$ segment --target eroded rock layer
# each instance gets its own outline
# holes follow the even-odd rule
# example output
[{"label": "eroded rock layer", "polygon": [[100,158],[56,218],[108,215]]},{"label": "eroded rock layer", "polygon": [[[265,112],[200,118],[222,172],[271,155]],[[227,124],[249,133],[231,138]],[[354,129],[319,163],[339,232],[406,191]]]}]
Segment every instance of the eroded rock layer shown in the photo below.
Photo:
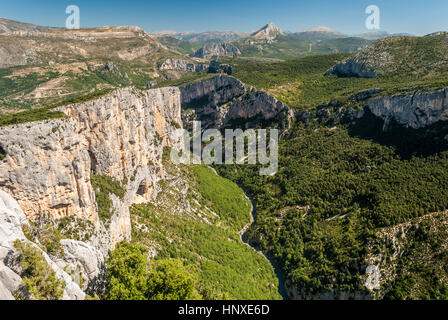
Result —
[{"label": "eroded rock layer", "polygon": [[[155,184],[163,178],[162,155],[164,147],[174,145],[170,138],[171,132],[181,124],[180,111],[180,95],[178,89],[172,88],[157,89],[140,92],[130,88],[125,88],[113,92],[95,100],[62,107],[58,109],[66,114],[67,118],[36,122],[5,127],[0,129],[0,145],[6,155],[0,166],[0,189],[8,193],[17,200],[27,217],[33,220],[44,214],[54,219],[72,216],[90,220],[98,227],[105,226],[108,230],[110,247],[122,240],[130,238],[129,205],[141,198],[148,200],[152,197]],[[99,219],[95,195],[91,182],[91,174],[108,176],[122,184],[126,192],[122,198],[111,194],[114,214],[109,222],[103,225]]]}]

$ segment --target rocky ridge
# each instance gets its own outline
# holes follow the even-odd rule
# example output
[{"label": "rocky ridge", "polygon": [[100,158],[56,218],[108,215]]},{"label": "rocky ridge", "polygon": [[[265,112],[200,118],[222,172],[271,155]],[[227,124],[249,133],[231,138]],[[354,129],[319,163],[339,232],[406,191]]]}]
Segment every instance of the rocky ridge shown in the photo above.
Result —
[{"label": "rocky ridge", "polygon": [[[17,294],[27,294],[24,290],[24,284],[22,278],[23,269],[18,261],[18,252],[14,245],[17,240],[28,243],[42,254],[47,264],[55,273],[57,278],[63,281],[65,285],[62,298],[65,300],[82,300],[86,297],[79,285],[80,283],[78,278],[78,283],[66,272],[66,268],[52,260],[49,255],[45,252],[35,243],[30,242],[25,236],[21,227],[30,223],[17,202],[8,194],[0,189],[0,300],[13,300]],[[100,259],[101,255],[97,255],[96,249],[84,243],[76,243],[74,246],[82,245],[87,251],[83,252],[73,249],[70,259],[62,262],[65,267],[77,268],[79,261],[86,261],[90,264],[89,275],[98,275],[104,272],[102,265],[94,264],[94,261]]]},{"label": "rocky ridge", "polygon": [[448,38],[447,33],[440,32],[423,37],[403,36],[391,36],[380,39],[363,48],[352,57],[346,60],[327,71],[327,74],[334,74],[341,77],[352,77],[371,78],[379,76],[410,76],[415,77],[442,76],[446,73],[448,52]]},{"label": "rocky ridge", "polygon": [[179,59],[169,58],[171,59],[167,59],[160,64],[159,70],[163,71],[166,70],[182,71],[189,72],[200,72],[209,68],[208,64],[199,63],[195,63],[190,61]]},{"label": "rocky ridge", "polygon": [[181,88],[181,101],[183,109],[192,110],[195,116],[191,118],[190,113],[183,113],[184,127],[191,128],[191,119],[194,119],[201,120],[203,128],[221,128],[232,127],[235,122],[243,122],[244,127],[249,128],[263,121],[276,121],[280,123],[280,127],[285,130],[289,128],[293,115],[292,110],[281,102],[264,91],[260,91],[252,87],[248,87],[236,78],[224,75],[217,75],[217,76],[196,82]]},{"label": "rocky ridge", "polygon": [[237,47],[230,43],[209,43],[200,48],[191,56],[199,58],[210,59],[214,57],[237,57],[241,55],[241,51]]},{"label": "rocky ridge", "polygon": [[448,89],[441,90],[409,94],[402,94],[372,99],[365,104],[368,109],[376,116],[384,120],[384,125],[383,130],[388,130],[392,122],[408,128],[419,129],[429,126],[436,123],[448,120]]}]

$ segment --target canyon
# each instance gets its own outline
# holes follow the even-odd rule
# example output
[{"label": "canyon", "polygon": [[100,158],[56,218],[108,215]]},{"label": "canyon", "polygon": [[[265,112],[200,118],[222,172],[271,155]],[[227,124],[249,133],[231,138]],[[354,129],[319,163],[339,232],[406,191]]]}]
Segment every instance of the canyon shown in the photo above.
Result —
[{"label": "canyon", "polygon": [[[162,161],[164,147],[178,148],[183,142],[181,137],[174,141],[172,133],[183,125],[181,110],[196,100],[204,101],[213,95],[213,100],[197,107],[200,115],[215,109],[217,121],[212,124],[227,123],[228,119],[271,119],[288,109],[274,98],[247,88],[236,79],[220,75],[182,89],[171,87],[141,91],[130,87],[116,90],[94,100],[59,107],[53,110],[63,112],[63,118],[7,126],[0,128],[0,147],[5,156],[0,163],[0,190],[6,202],[2,209],[10,217],[7,221],[17,220],[11,227],[7,227],[2,239],[2,260],[9,261],[6,257],[18,254],[12,243],[17,239],[26,241],[21,226],[44,219],[55,221],[72,217],[90,222],[94,227],[93,235],[86,242],[70,240],[61,240],[65,253],[63,260],[44,256],[60,277],[66,280],[66,290],[64,298],[85,298],[80,285],[68,280],[66,272],[58,269],[57,264],[67,267],[82,261],[82,277],[87,280],[84,288],[96,288],[102,290],[98,280],[104,278],[104,261],[108,251],[114,248],[118,242],[131,239],[131,223],[129,209],[132,204],[148,202],[155,198],[160,190],[159,183],[166,177]],[[112,203],[110,218],[105,219],[100,216],[97,200],[99,190],[95,190],[91,176],[106,176],[119,183],[125,191],[123,195],[107,194]],[[8,273],[14,272],[17,283],[9,289],[15,291],[20,281],[20,270],[11,263],[2,265],[2,271]],[[233,100],[236,102],[228,114],[219,119],[219,107]],[[258,105],[258,109],[253,110],[245,105]],[[246,100],[237,100],[247,93]],[[75,291],[69,291],[72,283]],[[4,297],[12,297],[6,293]]]},{"label": "canyon", "polygon": [[[222,129],[242,124],[246,129],[267,122],[274,123],[284,132],[289,130],[291,123],[300,117],[284,104],[265,92],[246,85],[237,79],[224,75],[217,75],[178,88],[170,87],[143,91],[130,87],[115,90],[97,99],[59,107],[54,110],[64,113],[64,118],[5,126],[0,129],[0,146],[4,156],[0,163],[0,191],[2,218],[0,225],[1,260],[0,269],[0,292],[2,298],[11,298],[21,283],[21,271],[17,264],[17,251],[14,245],[15,240],[28,241],[22,227],[48,216],[51,222],[70,217],[90,221],[95,228],[91,238],[85,241],[67,239],[60,241],[66,253],[63,258],[51,257],[40,249],[47,262],[66,285],[64,293],[64,299],[84,299],[86,293],[97,293],[104,289],[104,264],[108,250],[113,249],[118,242],[131,239],[131,222],[129,209],[132,204],[151,202],[161,190],[159,185],[165,178],[166,173],[162,161],[164,147],[177,148],[184,142],[180,139],[173,140],[172,133],[179,128],[189,128],[193,120],[202,120],[205,128],[217,128]],[[405,94],[388,97],[375,97],[376,91],[371,94],[361,94],[358,98],[364,102],[366,109],[385,122],[385,131],[389,120],[393,120],[401,125],[413,128],[424,128],[446,119],[447,101],[447,89],[415,94]],[[106,176],[119,183],[125,191],[123,195],[107,194],[112,203],[110,219],[100,218],[97,200],[98,191],[93,187],[92,176]],[[370,298],[362,292],[334,292],[310,295],[293,286],[286,280],[286,292],[290,298],[305,299],[327,299]],[[80,277],[75,282],[66,269],[77,269],[80,264]],[[365,112],[358,112],[354,119],[361,119]],[[380,273],[373,265],[369,270],[377,270],[376,275]],[[370,285],[371,279],[366,281],[366,286]],[[38,244],[32,243],[34,247],[39,248]]]}]

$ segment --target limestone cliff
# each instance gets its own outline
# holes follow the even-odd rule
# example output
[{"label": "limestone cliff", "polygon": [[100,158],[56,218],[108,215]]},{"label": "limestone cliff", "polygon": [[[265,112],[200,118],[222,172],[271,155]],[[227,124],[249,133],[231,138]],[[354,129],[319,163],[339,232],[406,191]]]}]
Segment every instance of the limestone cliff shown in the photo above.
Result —
[{"label": "limestone cliff", "polygon": [[200,72],[209,68],[208,64],[199,63],[195,63],[187,60],[170,58],[171,59],[167,59],[160,64],[159,69],[159,70],[163,71],[168,70],[180,71],[193,72]]},{"label": "limestone cliff", "polygon": [[196,51],[193,55],[193,57],[208,59],[215,57],[237,57],[241,55],[241,51],[231,43],[208,43],[201,48]]},{"label": "limestone cliff", "polygon": [[374,99],[367,102],[366,107],[376,116],[384,120],[384,130],[387,130],[392,121],[400,125],[414,129],[418,129],[426,127],[440,121],[448,121],[448,89],[434,91],[408,94],[402,94]]},{"label": "limestone cliff", "polygon": [[[44,213],[54,219],[72,216],[90,220],[100,229],[106,228],[108,237],[106,242],[112,247],[119,241],[130,238],[129,206],[135,201],[148,200],[152,197],[155,184],[163,177],[163,168],[161,163],[163,147],[172,145],[169,134],[181,123],[179,89],[167,88],[138,92],[130,87],[113,92],[96,100],[61,107],[58,109],[66,114],[68,118],[36,122],[5,127],[0,129],[0,145],[7,155],[0,164],[0,189],[8,193],[16,199],[27,216],[34,220]],[[104,224],[99,220],[95,194],[90,181],[91,174],[106,175],[122,183],[126,193],[122,198],[111,195],[114,212],[110,222]]]},{"label": "limestone cliff", "polygon": [[[124,88],[112,92],[96,100],[58,107],[67,117],[57,119],[14,125],[0,128],[0,149],[5,156],[0,162],[0,194],[7,203],[3,206],[0,224],[0,243],[2,250],[0,254],[0,293],[3,298],[11,298],[21,285],[21,270],[10,256],[16,255],[13,244],[16,239],[27,241],[21,227],[29,221],[38,221],[49,218],[52,222],[67,217],[75,217],[82,221],[89,220],[94,226],[94,234],[85,242],[69,239],[59,241],[64,254],[58,257],[42,252],[49,265],[66,284],[63,299],[84,299],[84,292],[97,293],[104,289],[104,262],[108,250],[114,247],[117,242],[131,239],[131,225],[129,208],[132,204],[149,201],[157,195],[157,183],[165,177],[162,162],[164,146],[175,146],[183,141],[171,141],[171,132],[181,125],[181,107],[179,90],[175,88],[154,89],[142,92],[131,88]],[[91,179],[91,174],[110,177],[121,184],[124,191],[122,198],[113,194],[108,195],[112,203],[110,220],[100,219],[96,196]],[[72,280],[65,270],[78,276]],[[42,250],[37,243],[32,245]]]},{"label": "limestone cliff", "polygon": [[197,119],[202,121],[203,128],[221,128],[230,127],[237,123],[243,122],[243,126],[247,128],[253,126],[262,121],[278,121],[281,128],[285,129],[289,128],[293,113],[291,109],[275,98],[266,93],[247,86],[243,83],[235,78],[223,75],[217,75],[217,76],[196,82],[181,88],[181,100],[183,109],[193,110],[194,116],[190,118],[190,114],[184,115],[184,125],[189,128],[191,119]]}]

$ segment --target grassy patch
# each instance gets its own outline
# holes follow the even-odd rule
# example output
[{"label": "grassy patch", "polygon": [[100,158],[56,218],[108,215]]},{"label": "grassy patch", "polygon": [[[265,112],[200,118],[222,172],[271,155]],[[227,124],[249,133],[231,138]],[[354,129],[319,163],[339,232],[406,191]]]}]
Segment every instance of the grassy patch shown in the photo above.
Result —
[{"label": "grassy patch", "polygon": [[31,110],[29,110],[13,114],[8,114],[0,116],[0,127],[12,125],[37,121],[48,120],[53,119],[62,118],[66,117],[64,113],[59,111],[51,111],[52,108],[47,107]]},{"label": "grassy patch", "polygon": [[210,168],[203,166],[193,166],[191,169],[196,176],[198,190],[207,202],[205,204],[214,211],[219,214],[220,218],[229,224],[234,226],[238,230],[242,229],[247,224],[247,220],[251,207],[242,190],[234,183],[215,174]]},{"label": "grassy patch", "polygon": [[109,194],[113,194],[121,198],[123,198],[126,192],[121,183],[112,179],[111,177],[104,175],[91,175],[91,180],[92,186],[95,192],[95,196],[98,207],[98,213],[100,220],[106,223],[109,221],[113,214],[113,204]]},{"label": "grassy patch", "polygon": [[60,233],[64,238],[77,240],[80,241],[88,241],[91,237],[95,231],[95,227],[91,221],[78,218],[75,216],[68,216],[70,217],[65,217],[57,221],[57,228]]},{"label": "grassy patch", "polygon": [[62,106],[72,104],[84,102],[96,99],[112,91],[110,90],[101,90],[85,95],[79,97],[75,97],[56,104],[51,105],[46,107],[34,109],[12,114],[5,114],[0,117],[0,127],[5,126],[24,123],[46,120],[62,118],[65,118],[66,116],[63,112],[59,111],[52,111],[52,109]]}]

